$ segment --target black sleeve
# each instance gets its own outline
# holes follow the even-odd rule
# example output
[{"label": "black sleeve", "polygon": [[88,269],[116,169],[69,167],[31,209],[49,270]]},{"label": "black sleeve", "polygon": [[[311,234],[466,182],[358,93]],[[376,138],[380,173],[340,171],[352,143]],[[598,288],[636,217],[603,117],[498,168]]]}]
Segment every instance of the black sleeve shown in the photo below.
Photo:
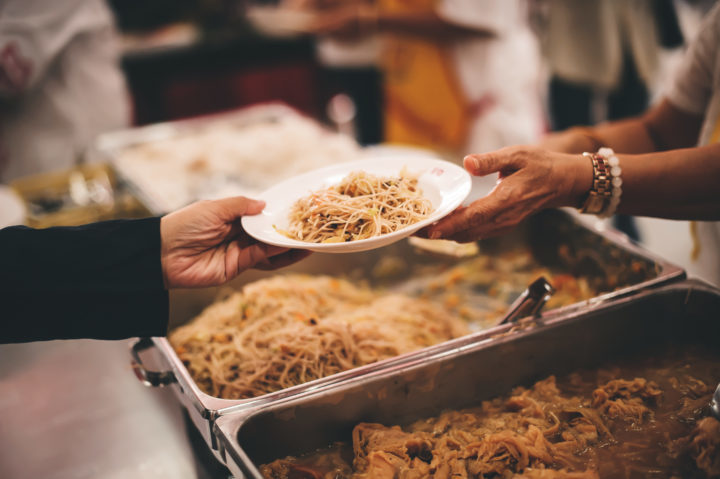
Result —
[{"label": "black sleeve", "polygon": [[117,220],[76,227],[61,227],[38,230],[25,227],[11,227],[0,230],[0,342],[17,342],[74,338],[119,339],[135,336],[160,336],[166,334],[168,315],[168,296],[164,288],[160,256],[160,218],[150,218],[139,220]]}]

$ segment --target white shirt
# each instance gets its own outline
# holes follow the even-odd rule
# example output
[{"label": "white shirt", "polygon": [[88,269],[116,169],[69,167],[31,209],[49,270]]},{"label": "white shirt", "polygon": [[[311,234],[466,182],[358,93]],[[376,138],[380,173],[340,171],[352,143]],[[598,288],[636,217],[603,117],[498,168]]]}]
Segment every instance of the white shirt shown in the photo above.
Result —
[{"label": "white shirt", "polygon": [[544,36],[544,50],[552,74],[567,81],[602,89],[611,89],[618,85],[622,73],[624,49],[632,56],[640,76],[646,84],[652,86],[658,69],[660,49],[654,13],[651,0],[550,0],[549,5],[547,30]]},{"label": "white shirt", "polygon": [[454,48],[454,61],[459,80],[470,103],[478,103],[478,111],[470,129],[467,153],[478,153],[490,151],[514,144],[528,144],[538,140],[544,129],[544,116],[541,104],[540,54],[537,42],[528,25],[526,3],[522,0],[441,0],[435,8],[439,16],[450,23],[493,32],[496,37],[491,39],[481,38],[459,42]]},{"label": "white shirt", "polygon": [[[703,116],[704,120],[697,146],[720,142],[720,4],[717,4],[704,20],[699,33],[692,43],[681,65],[667,96],[671,103],[682,110]],[[697,231],[700,247],[700,255],[693,266],[700,276],[720,285],[720,222],[698,222]],[[718,183],[720,189],[720,177]]]},{"label": "white shirt", "polygon": [[[458,42],[453,48],[453,64],[464,93],[470,102],[477,104],[477,113],[469,130],[469,138],[465,149],[467,153],[477,153],[494,150],[514,144],[526,144],[536,142],[544,132],[545,124],[541,100],[540,54],[537,40],[528,26],[526,0],[438,0],[435,11],[444,21],[461,26],[495,33],[495,39],[481,38]],[[321,41],[318,46],[319,59],[325,64],[339,66],[355,66],[376,63],[381,47],[377,36],[353,43],[337,42],[330,39]]]},{"label": "white shirt", "polygon": [[[0,184],[25,175],[69,167],[75,163],[98,133],[126,126],[129,120],[129,107],[124,79],[119,68],[112,14],[102,0],[0,0],[0,77],[9,72],[15,81],[0,81]],[[26,67],[16,71],[18,62]]]}]

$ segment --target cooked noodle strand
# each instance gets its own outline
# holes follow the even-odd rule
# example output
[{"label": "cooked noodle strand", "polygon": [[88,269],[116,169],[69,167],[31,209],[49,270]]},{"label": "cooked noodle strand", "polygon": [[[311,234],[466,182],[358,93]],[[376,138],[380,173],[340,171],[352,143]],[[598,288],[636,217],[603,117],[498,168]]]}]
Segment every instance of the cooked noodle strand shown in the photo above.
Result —
[{"label": "cooked noodle strand", "polygon": [[296,202],[290,211],[290,223],[288,229],[279,231],[291,238],[314,243],[329,243],[359,240],[393,232],[422,220],[427,217],[432,210],[432,203],[423,196],[417,185],[418,180],[403,171],[400,177],[380,177],[363,172],[352,172],[337,185],[323,190],[316,191]]}]

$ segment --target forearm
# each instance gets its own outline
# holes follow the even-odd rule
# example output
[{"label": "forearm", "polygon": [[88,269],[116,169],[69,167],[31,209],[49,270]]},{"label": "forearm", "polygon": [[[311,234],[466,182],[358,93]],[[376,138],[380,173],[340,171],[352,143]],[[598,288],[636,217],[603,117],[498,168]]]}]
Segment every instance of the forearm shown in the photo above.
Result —
[{"label": "forearm", "polygon": [[44,230],[16,227],[0,230],[0,302],[3,308],[0,329],[0,342],[14,342],[74,338],[118,339],[136,336],[165,334],[168,317],[168,297],[163,285],[160,251],[160,224],[158,218],[141,220],[106,222],[72,228],[51,228]]},{"label": "forearm", "polygon": [[493,31],[466,27],[447,22],[433,12],[384,12],[374,13],[370,12],[367,17],[367,27],[375,26],[379,32],[394,33],[419,36],[426,38],[430,37],[435,41],[452,40],[468,36],[485,37],[490,38],[494,36]]},{"label": "forearm", "polygon": [[0,328],[0,343],[10,343],[66,339],[92,339],[115,340],[141,336],[163,336],[167,333],[168,315],[168,297],[165,290],[125,292],[70,291],[51,291],[39,289],[27,289],[29,290],[0,294],[2,301],[2,324]]},{"label": "forearm", "polygon": [[568,153],[577,153],[597,151],[601,147],[606,146],[612,148],[616,151],[633,154],[647,153],[657,150],[657,146],[648,131],[647,125],[642,118],[632,118],[626,120],[602,124],[592,127],[574,127],[561,132],[549,134],[541,140],[538,146],[546,150]]},{"label": "forearm", "polygon": [[160,290],[164,288],[160,256],[161,246],[159,217],[139,220],[121,220],[96,223],[75,227],[61,227],[38,230],[24,227],[11,227],[0,231],[0,272],[0,285],[4,290],[51,289],[70,291],[78,290],[93,291],[127,291]]},{"label": "forearm", "polygon": [[641,155],[618,155],[622,167],[623,193],[618,212],[635,215],[652,216],[676,219],[720,220],[720,190],[717,183],[720,178],[720,143],[708,146]]},{"label": "forearm", "polygon": [[603,146],[610,147],[618,153],[638,154],[693,147],[697,141],[702,122],[702,116],[687,113],[675,107],[668,100],[664,100],[641,116],[619,121],[605,123],[592,127],[576,127],[562,132],[550,134],[543,139],[538,146],[546,150],[568,153],[581,153],[585,151],[595,151]]}]

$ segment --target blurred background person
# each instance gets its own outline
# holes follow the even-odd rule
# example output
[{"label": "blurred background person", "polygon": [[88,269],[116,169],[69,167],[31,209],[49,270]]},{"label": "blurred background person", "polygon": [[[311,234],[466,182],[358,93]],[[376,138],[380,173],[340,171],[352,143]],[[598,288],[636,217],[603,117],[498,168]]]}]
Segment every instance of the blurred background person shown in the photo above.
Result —
[{"label": "blurred background person", "polygon": [[516,143],[526,143],[536,140],[543,131],[543,118],[539,93],[539,53],[536,41],[528,25],[526,3],[521,0],[498,1],[486,0],[415,0],[409,1],[379,0],[350,2],[300,2],[319,10],[309,31],[347,41],[370,35],[381,34],[379,62],[383,78],[384,141],[420,146],[455,155],[473,151],[485,151]]},{"label": "blurred background person", "polygon": [[678,47],[684,44],[672,0],[636,0],[632,1],[600,0],[591,3],[572,0],[545,0],[546,18],[542,45],[550,75],[549,106],[554,130],[563,130],[572,126],[585,125],[637,115],[645,110],[649,102],[650,92],[657,83],[662,49]]},{"label": "blurred background person", "polygon": [[40,0],[3,0],[0,4],[0,183],[6,183],[21,176],[70,167],[76,163],[86,148],[99,133],[128,125],[130,117],[128,97],[125,82],[119,66],[112,13],[102,0],[61,0],[49,2]]}]

